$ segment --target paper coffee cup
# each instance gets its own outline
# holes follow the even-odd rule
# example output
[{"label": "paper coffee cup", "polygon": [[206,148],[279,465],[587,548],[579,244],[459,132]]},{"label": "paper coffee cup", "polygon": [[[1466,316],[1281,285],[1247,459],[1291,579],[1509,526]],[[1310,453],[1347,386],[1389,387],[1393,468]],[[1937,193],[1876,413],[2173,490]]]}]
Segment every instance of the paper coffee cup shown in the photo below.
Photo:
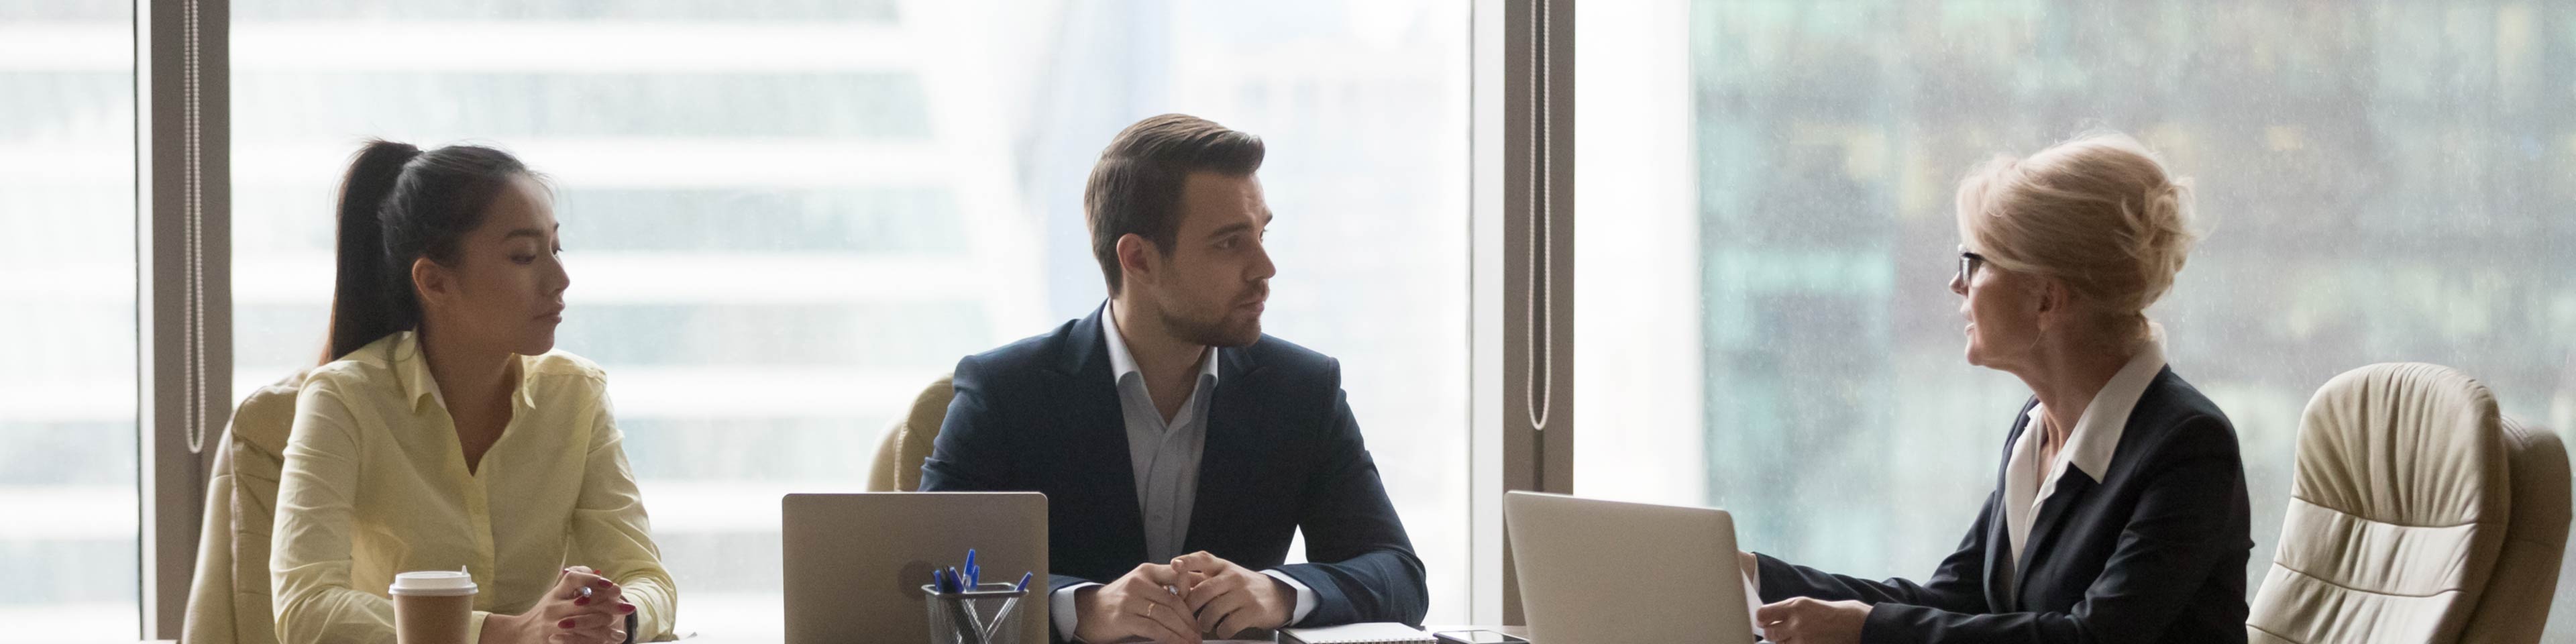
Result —
[{"label": "paper coffee cup", "polygon": [[397,644],[463,644],[468,642],[473,600],[478,588],[468,573],[461,571],[418,571],[398,573],[388,591],[395,609]]}]

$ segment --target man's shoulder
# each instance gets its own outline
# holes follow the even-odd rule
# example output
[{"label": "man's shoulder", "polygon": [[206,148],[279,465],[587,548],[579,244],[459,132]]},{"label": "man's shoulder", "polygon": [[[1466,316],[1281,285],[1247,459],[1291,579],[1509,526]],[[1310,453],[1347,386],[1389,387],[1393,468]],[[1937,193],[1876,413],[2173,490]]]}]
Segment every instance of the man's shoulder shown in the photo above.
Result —
[{"label": "man's shoulder", "polygon": [[974,376],[993,377],[1028,373],[1038,371],[1053,372],[1059,369],[1062,359],[1076,340],[1076,330],[1081,320],[1072,320],[1044,333],[1023,338],[993,349],[970,355],[960,362],[958,377]]},{"label": "man's shoulder", "polygon": [[1274,389],[1288,394],[1313,393],[1329,396],[1340,388],[1339,364],[1335,358],[1295,343],[1265,334],[1255,344],[1235,349],[1251,384],[1257,388]]},{"label": "man's shoulder", "polygon": [[1242,348],[1256,365],[1266,368],[1318,373],[1329,372],[1339,368],[1334,358],[1296,343],[1264,333],[1254,344]]}]

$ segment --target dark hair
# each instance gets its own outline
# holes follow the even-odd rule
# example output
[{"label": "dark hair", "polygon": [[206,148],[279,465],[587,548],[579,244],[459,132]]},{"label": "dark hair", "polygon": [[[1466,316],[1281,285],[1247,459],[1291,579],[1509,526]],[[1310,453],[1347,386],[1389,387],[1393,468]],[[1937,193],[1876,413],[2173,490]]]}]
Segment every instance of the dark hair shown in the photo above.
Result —
[{"label": "dark hair", "polygon": [[409,267],[420,257],[449,265],[456,259],[461,238],[480,224],[487,208],[511,177],[529,174],[526,166],[510,154],[490,147],[457,145],[424,152],[413,145],[370,139],[352,161],[342,184],[337,210],[336,281],[328,329],[327,363],[342,357],[392,333],[417,328],[422,315]]},{"label": "dark hair", "polygon": [[1116,251],[1117,241],[1127,234],[1141,235],[1167,257],[1175,245],[1179,227],[1178,204],[1186,177],[1192,172],[1214,172],[1231,176],[1249,176],[1260,168],[1266,151],[1260,137],[1226,128],[1206,119],[1180,114],[1165,114],[1144,119],[1122,130],[1109,144],[1090,175],[1084,194],[1084,205],[1094,253],[1113,296],[1121,290],[1122,278]]}]

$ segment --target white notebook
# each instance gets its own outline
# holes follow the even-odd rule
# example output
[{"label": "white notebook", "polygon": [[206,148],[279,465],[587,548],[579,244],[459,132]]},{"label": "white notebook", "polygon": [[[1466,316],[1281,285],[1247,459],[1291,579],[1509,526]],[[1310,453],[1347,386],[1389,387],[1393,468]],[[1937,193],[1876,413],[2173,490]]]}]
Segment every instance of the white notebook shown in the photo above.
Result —
[{"label": "white notebook", "polygon": [[1282,630],[1281,644],[1434,644],[1437,640],[1428,632],[1399,623],[1361,623],[1321,628],[1295,628]]}]

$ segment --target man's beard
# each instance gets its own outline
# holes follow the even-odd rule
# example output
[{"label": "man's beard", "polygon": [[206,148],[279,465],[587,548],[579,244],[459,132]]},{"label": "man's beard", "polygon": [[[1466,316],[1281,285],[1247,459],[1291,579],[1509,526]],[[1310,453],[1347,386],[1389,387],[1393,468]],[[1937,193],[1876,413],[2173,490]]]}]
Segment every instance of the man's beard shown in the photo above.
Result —
[{"label": "man's beard", "polygon": [[1249,346],[1257,342],[1262,335],[1258,315],[1246,323],[1229,325],[1225,317],[1233,308],[1226,308],[1212,316],[1202,319],[1177,314],[1168,309],[1161,310],[1159,317],[1164,326],[1175,338],[1194,344],[1208,346],[1234,348]]}]

